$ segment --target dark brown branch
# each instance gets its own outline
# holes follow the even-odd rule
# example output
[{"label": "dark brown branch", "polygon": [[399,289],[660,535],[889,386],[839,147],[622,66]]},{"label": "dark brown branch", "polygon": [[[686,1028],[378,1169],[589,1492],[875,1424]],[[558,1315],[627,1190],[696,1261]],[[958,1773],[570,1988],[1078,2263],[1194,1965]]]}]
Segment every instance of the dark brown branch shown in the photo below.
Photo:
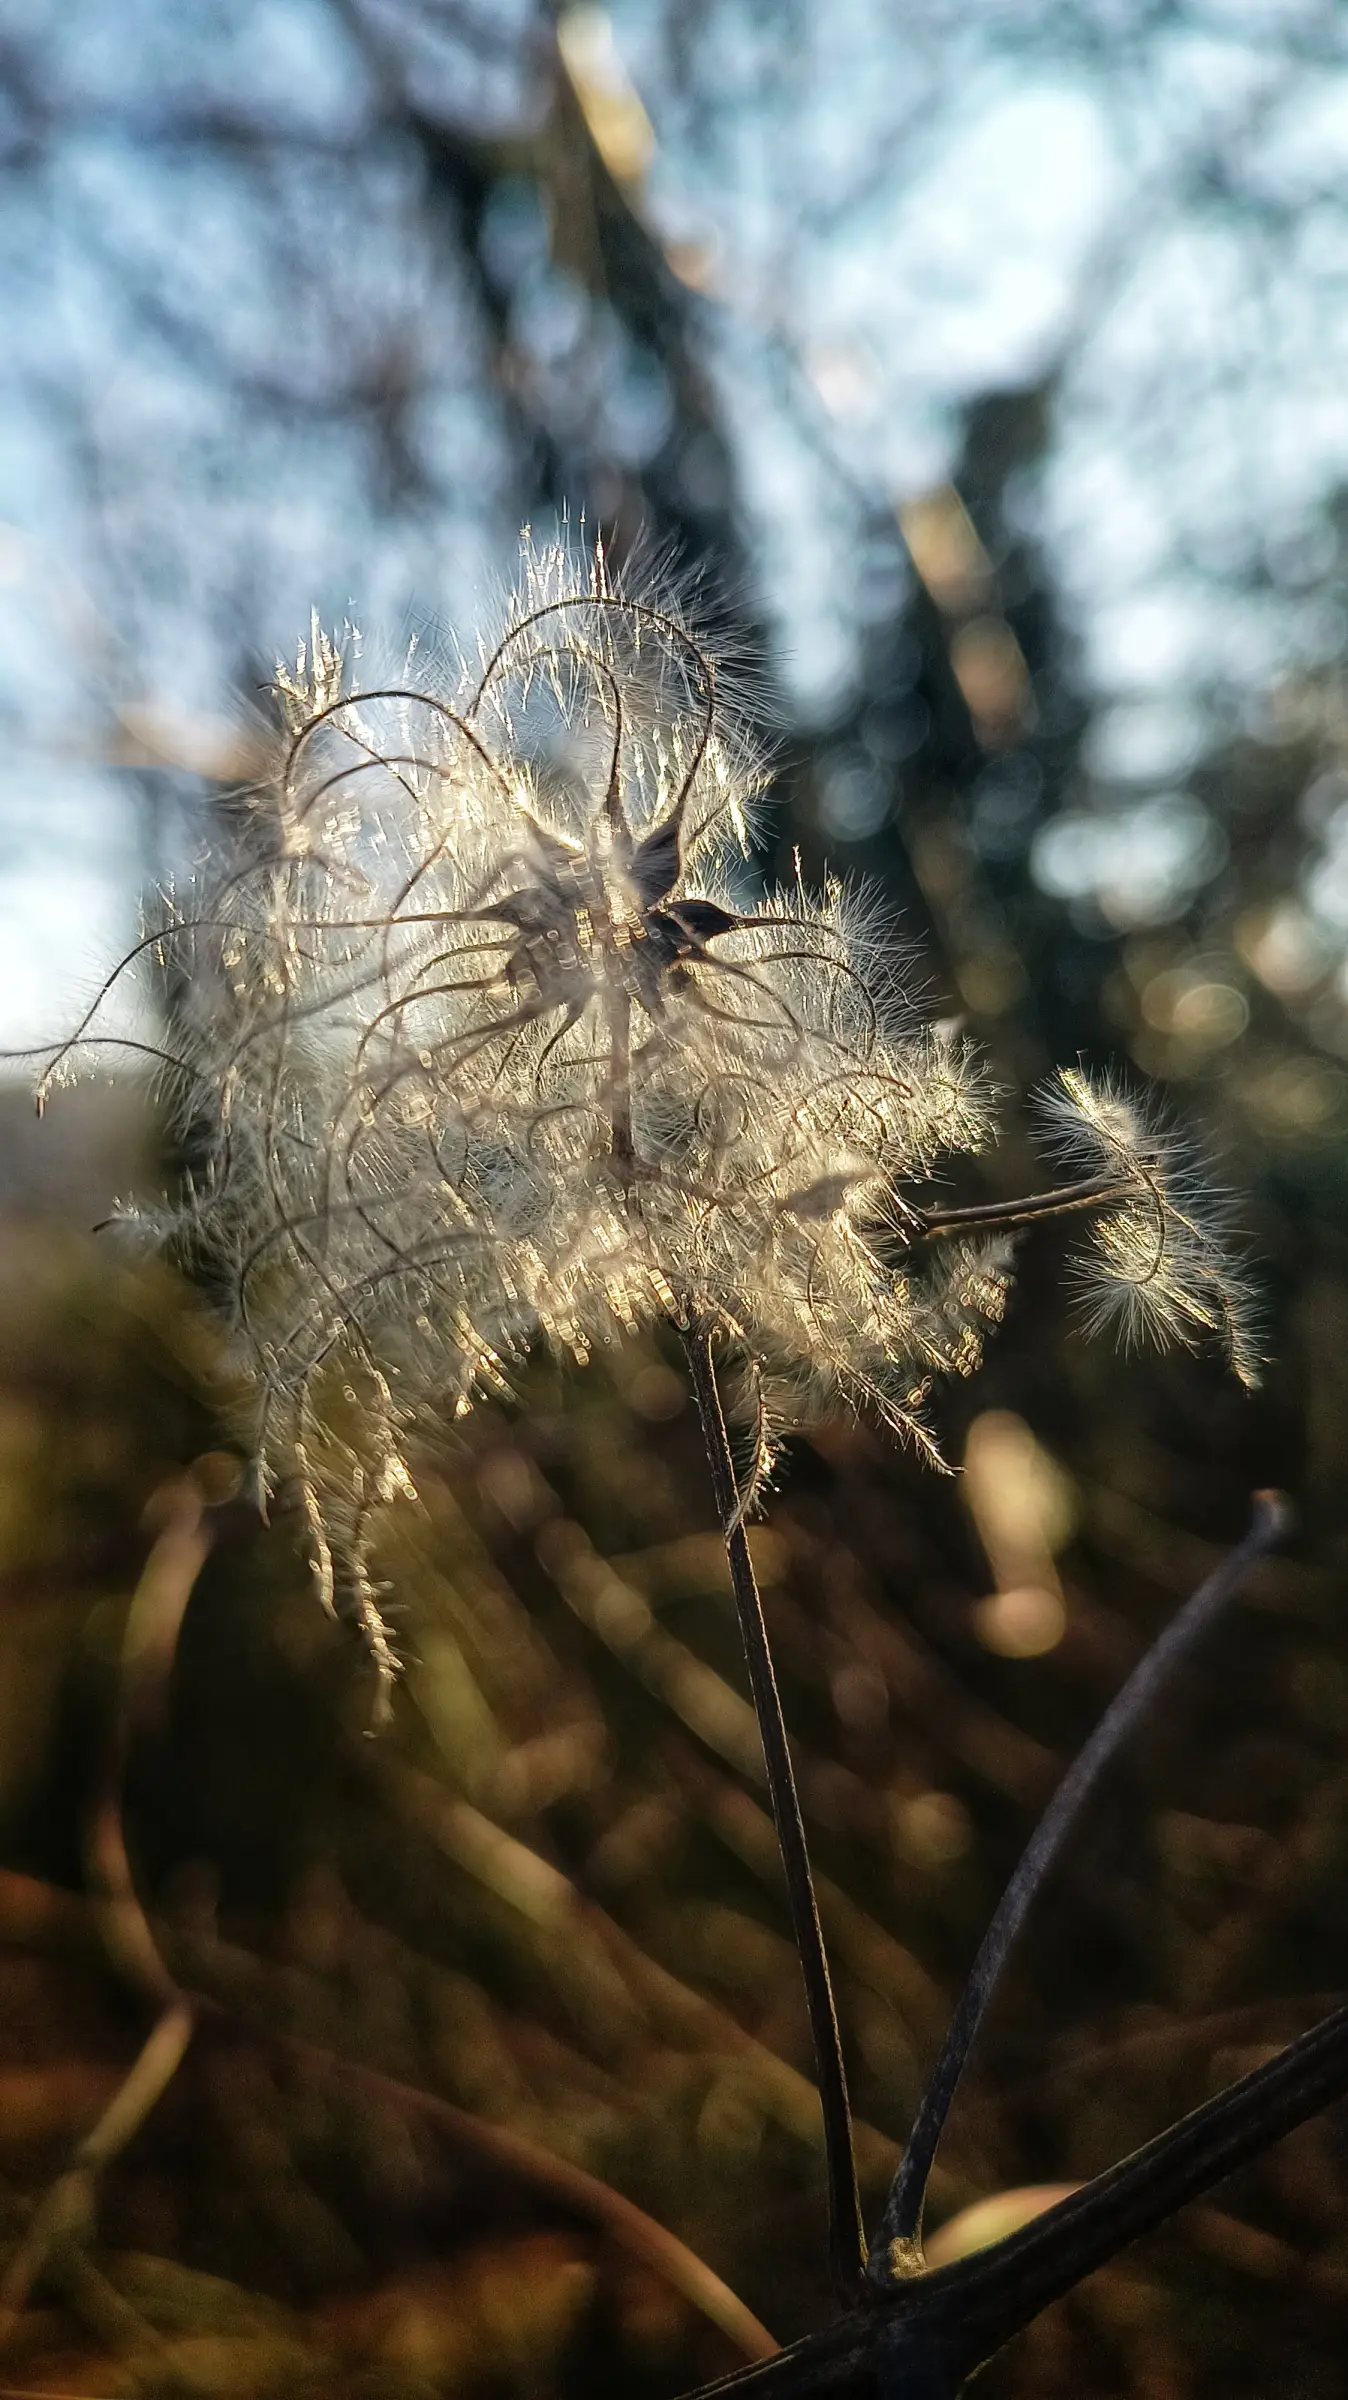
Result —
[{"label": "dark brown branch", "polygon": [[967,2379],[1050,2304],[1330,2103],[1348,2094],[1348,2007],[1343,2007],[1264,2064],[1077,2192],[999,2243],[947,2268],[896,2283],[868,2316],[853,2314],[763,2364],[740,2370],[688,2396],[690,2400],[887,2400],[952,2400]]},{"label": "dark brown branch", "polygon": [[940,1209],[915,1209],[914,1240],[935,1239],[970,1232],[1013,1231],[1032,1222],[1117,1205],[1139,1196],[1138,1180],[1105,1175],[1021,1198]]},{"label": "dark brown branch", "polygon": [[963,2373],[990,2356],[1054,2300],[1319,2111],[1348,2093],[1348,2010],[1345,2005],[1274,2057],[998,2245],[926,2280],[929,2300],[949,2325],[948,2343],[963,2355]]},{"label": "dark brown branch", "polygon": [[1260,1494],[1249,1534],[1200,1586],[1149,1649],[1118,1693],[1059,1785],[1023,1855],[990,1924],[953,2015],[894,2182],[870,2262],[871,2279],[883,2284],[897,2272],[911,2272],[920,2241],[924,2195],[942,2129],[973,2039],[1034,1898],[1100,1778],[1167,1678],[1236,1592],[1250,1566],[1279,1540],[1286,1514],[1276,1495]]},{"label": "dark brown branch", "polygon": [[684,2396],[684,2400],[875,2400],[878,2342],[883,2321],[876,2312],[847,2314],[821,2333],[807,2336],[772,2359],[737,2370]]},{"label": "dark brown branch", "polygon": [[803,1976],[824,2124],[829,2216],[829,2256],[834,2289],[845,2306],[855,2300],[867,2262],[857,2186],[850,2108],[838,2021],[799,1800],[763,1612],[745,1529],[708,1331],[698,1328],[684,1332],[684,1341],[724,1536],[785,1877],[792,1924]]}]

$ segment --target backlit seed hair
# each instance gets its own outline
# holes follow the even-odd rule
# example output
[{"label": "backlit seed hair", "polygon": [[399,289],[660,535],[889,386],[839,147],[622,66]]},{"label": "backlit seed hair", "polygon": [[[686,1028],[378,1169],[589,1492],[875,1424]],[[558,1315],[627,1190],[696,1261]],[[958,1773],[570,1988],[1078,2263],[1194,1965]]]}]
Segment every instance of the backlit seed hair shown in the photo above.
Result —
[{"label": "backlit seed hair", "polygon": [[1075,1263],[1074,1276],[1088,1328],[1116,1330],[1125,1342],[1196,1348],[1209,1338],[1221,1345],[1234,1372],[1248,1388],[1257,1381],[1260,1363],[1253,1332],[1254,1300],[1246,1277],[1232,1259],[1228,1202],[1213,1186],[1200,1157],[1157,1113],[1111,1078],[1094,1084],[1079,1070],[1063,1070],[1038,1099],[1050,1152],[1066,1166],[1119,1187],[1119,1199],[1094,1216],[1087,1250]]},{"label": "backlit seed hair", "polygon": [[[989,1087],[966,1045],[923,1021],[873,909],[833,883],[740,905],[733,884],[762,770],[711,649],[675,603],[610,582],[603,555],[531,548],[501,625],[457,674],[350,690],[342,649],[318,631],[276,683],[286,734],[274,780],[136,950],[176,973],[176,1089],[203,1164],[167,1227],[226,1293],[255,1417],[250,1430],[261,1484],[287,1477],[301,1496],[319,1588],[356,1608],[382,1670],[394,1664],[368,1565],[370,1526],[384,1503],[412,1488],[407,1443],[509,1378],[539,1339],[575,1358],[660,1320],[717,1330],[743,1362],[754,1433],[746,1506],[770,1460],[774,1431],[838,1400],[871,1410],[936,1459],[923,1405],[935,1374],[971,1372],[1003,1307],[1014,1227],[1061,1204],[1053,1194],[1014,1209],[923,1210],[915,1197],[948,1162],[991,1140]],[[1071,1073],[1049,1103],[1055,1137],[1088,1167],[1093,1312],[1166,1337],[1218,1334],[1243,1372],[1249,1356],[1221,1245],[1129,1102]],[[41,1092],[96,1030],[98,1002],[50,1064]]]}]

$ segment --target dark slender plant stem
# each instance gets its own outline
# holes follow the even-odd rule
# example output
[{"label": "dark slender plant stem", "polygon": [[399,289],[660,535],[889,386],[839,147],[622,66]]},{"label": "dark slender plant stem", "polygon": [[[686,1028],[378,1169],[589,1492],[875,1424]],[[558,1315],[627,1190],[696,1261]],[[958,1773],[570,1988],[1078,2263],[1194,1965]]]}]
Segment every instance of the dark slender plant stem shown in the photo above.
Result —
[{"label": "dark slender plant stem", "polygon": [[1138,1663],[1060,1783],[1022,1857],[989,1926],[955,2010],[891,2190],[870,2263],[871,2278],[882,2285],[917,2264],[924,2199],[934,2157],[953,2095],[977,2029],[1033,1900],[1100,1777],[1165,1680],[1233,1596],[1249,1567],[1276,1542],[1284,1526],[1284,1511],[1275,1494],[1259,1494],[1250,1532],[1192,1595]]},{"label": "dark slender plant stem", "polygon": [[1139,1181],[1114,1175],[1087,1179],[1079,1183],[1002,1202],[996,1201],[951,1208],[916,1210],[916,1239],[930,1239],[967,1232],[1011,1231],[1034,1221],[1114,1205],[1139,1196]]},{"label": "dark slender plant stem", "polygon": [[843,2305],[854,2304],[864,2276],[866,2255],[857,2184],[850,2107],[836,2008],[810,1865],[803,1821],[759,1590],[740,1513],[735,1474],[715,1370],[710,1332],[693,1326],[683,1336],[725,1542],[786,1883],[791,1919],[803,1976],[823,2118],[828,2192],[830,2269],[836,2294]]}]

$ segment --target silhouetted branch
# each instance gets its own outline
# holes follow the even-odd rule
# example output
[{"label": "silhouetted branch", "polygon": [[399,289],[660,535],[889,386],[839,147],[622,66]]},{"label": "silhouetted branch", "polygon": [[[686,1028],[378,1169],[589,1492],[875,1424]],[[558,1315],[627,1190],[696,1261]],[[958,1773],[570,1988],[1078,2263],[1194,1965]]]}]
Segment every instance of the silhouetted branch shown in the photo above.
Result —
[{"label": "silhouetted branch", "polygon": [[896,2243],[902,2252],[920,2244],[923,2203],[932,2163],[953,2095],[978,2028],[1034,1898],[1103,1772],[1146,1712],[1168,1675],[1178,1666],[1239,1587],[1250,1566],[1276,1543],[1285,1526],[1285,1511],[1275,1494],[1260,1494],[1250,1532],[1204,1582],[1147,1651],[1064,1776],[1027,1847],[990,1924],[952,2019],[892,2187],[869,2267],[873,2281],[884,2284],[897,2271],[888,2254]]},{"label": "silhouetted branch", "polygon": [[1279,2054],[1022,2229],[955,2265],[897,2282],[869,2315],[853,2314],[766,2362],[699,2388],[688,2400],[952,2400],[969,2376],[1051,2304],[1125,2249],[1348,2090],[1348,2013],[1348,2007],[1337,2010]]}]

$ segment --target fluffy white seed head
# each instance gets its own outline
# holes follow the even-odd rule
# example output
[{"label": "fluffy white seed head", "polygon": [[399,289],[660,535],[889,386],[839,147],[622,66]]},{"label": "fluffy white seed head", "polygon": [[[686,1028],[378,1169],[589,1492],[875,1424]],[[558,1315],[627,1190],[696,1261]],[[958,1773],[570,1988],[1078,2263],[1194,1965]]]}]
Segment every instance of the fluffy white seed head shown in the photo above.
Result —
[{"label": "fluffy white seed head", "polygon": [[[611,585],[602,559],[532,551],[500,627],[456,675],[352,690],[341,647],[318,630],[276,682],[287,734],[275,776],[145,945],[175,970],[181,1102],[205,1155],[177,1229],[228,1299],[254,1401],[258,1476],[295,1479],[325,1593],[344,1577],[384,1667],[391,1663],[366,1555],[371,1518],[409,1484],[408,1441],[501,1386],[539,1339],[577,1359],[639,1327],[669,1321],[718,1327],[746,1363],[765,1457],[771,1430],[839,1399],[872,1409],[935,1456],[922,1407],[934,1374],[971,1371],[1007,1292],[1005,1233],[951,1227],[933,1239],[914,1197],[947,1162],[990,1138],[989,1090],[967,1047],[924,1023],[872,913],[834,884],[741,906],[733,880],[761,770],[710,651],[673,603]],[[1093,1233],[1095,1312],[1174,1338],[1213,1328],[1247,1364],[1213,1242],[1129,1102],[1065,1075],[1049,1107],[1058,1138],[1121,1188]]]}]

